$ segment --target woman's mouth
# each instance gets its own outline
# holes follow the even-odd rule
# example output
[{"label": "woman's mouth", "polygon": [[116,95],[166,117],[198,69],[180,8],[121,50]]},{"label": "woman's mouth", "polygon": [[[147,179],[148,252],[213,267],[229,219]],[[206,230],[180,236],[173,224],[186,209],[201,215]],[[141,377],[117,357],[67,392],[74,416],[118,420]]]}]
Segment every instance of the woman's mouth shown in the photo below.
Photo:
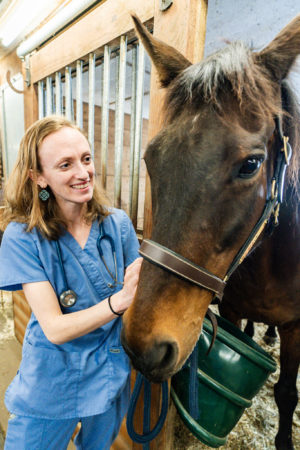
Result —
[{"label": "woman's mouth", "polygon": [[79,184],[74,185],[70,186],[74,189],[81,190],[88,188],[90,186],[90,182],[88,180],[87,182]]}]

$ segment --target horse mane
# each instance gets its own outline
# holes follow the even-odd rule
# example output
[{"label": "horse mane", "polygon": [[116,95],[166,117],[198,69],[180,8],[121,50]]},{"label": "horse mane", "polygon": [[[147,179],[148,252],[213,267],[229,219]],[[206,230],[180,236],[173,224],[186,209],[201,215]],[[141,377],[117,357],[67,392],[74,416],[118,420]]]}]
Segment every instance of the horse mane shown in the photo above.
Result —
[{"label": "horse mane", "polygon": [[284,134],[289,137],[289,141],[293,149],[293,153],[291,161],[287,171],[289,182],[297,201],[300,202],[300,110],[297,98],[287,80],[284,80],[281,85],[282,108],[285,113],[283,119],[283,126]]},{"label": "horse mane", "polygon": [[260,60],[259,53],[254,53],[244,42],[236,41],[209,56],[199,63],[187,67],[171,84],[166,95],[165,108],[167,121],[170,121],[188,108],[196,112],[201,104],[208,104],[224,119],[230,112],[229,100],[234,99],[238,107],[238,112],[240,116],[250,115],[251,120],[273,118],[277,115],[284,115],[284,131],[288,135],[294,152],[288,171],[289,182],[293,184],[294,190],[300,200],[300,185],[299,181],[300,159],[300,152],[298,151],[300,131],[300,114],[296,98],[286,80],[282,84],[282,95],[283,101],[282,105],[278,104],[278,83],[271,79],[270,74]]}]

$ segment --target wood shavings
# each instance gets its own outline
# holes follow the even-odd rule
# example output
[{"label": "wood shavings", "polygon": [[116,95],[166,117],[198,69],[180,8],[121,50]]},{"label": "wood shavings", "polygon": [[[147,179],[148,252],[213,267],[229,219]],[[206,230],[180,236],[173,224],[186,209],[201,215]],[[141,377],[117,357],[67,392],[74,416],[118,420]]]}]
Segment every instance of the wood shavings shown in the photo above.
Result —
[{"label": "wood shavings", "polygon": [[14,335],[13,313],[12,300],[12,296],[10,292],[0,291],[0,343],[10,338]]}]

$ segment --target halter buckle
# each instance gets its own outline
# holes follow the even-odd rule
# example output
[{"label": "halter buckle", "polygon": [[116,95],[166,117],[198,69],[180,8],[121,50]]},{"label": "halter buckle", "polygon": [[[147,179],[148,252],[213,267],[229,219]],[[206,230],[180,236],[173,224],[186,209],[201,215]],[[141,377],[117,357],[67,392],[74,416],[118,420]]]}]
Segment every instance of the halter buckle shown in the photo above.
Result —
[{"label": "halter buckle", "polygon": [[290,137],[284,136],[283,137],[283,149],[282,147],[281,151],[284,152],[286,164],[288,165],[289,164],[290,156],[288,150],[288,146],[287,146],[289,138]]},{"label": "halter buckle", "polygon": [[278,193],[278,186],[276,178],[274,178],[272,179],[271,192],[271,199],[273,200],[277,197]]},{"label": "halter buckle", "polygon": [[276,227],[279,223],[279,217],[280,205],[282,204],[278,203],[275,208],[273,213],[274,217],[274,224]]}]

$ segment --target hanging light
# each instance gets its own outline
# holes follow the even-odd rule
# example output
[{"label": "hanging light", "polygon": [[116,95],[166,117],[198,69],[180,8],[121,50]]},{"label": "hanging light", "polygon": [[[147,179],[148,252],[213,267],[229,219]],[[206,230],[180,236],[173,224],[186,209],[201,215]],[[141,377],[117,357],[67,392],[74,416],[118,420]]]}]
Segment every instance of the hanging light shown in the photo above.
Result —
[{"label": "hanging light", "polygon": [[57,5],[57,0],[17,0],[11,5],[2,21],[0,19],[0,40],[3,47],[8,47],[20,36],[22,36],[32,30],[37,24],[41,22],[41,18],[44,19]]}]

